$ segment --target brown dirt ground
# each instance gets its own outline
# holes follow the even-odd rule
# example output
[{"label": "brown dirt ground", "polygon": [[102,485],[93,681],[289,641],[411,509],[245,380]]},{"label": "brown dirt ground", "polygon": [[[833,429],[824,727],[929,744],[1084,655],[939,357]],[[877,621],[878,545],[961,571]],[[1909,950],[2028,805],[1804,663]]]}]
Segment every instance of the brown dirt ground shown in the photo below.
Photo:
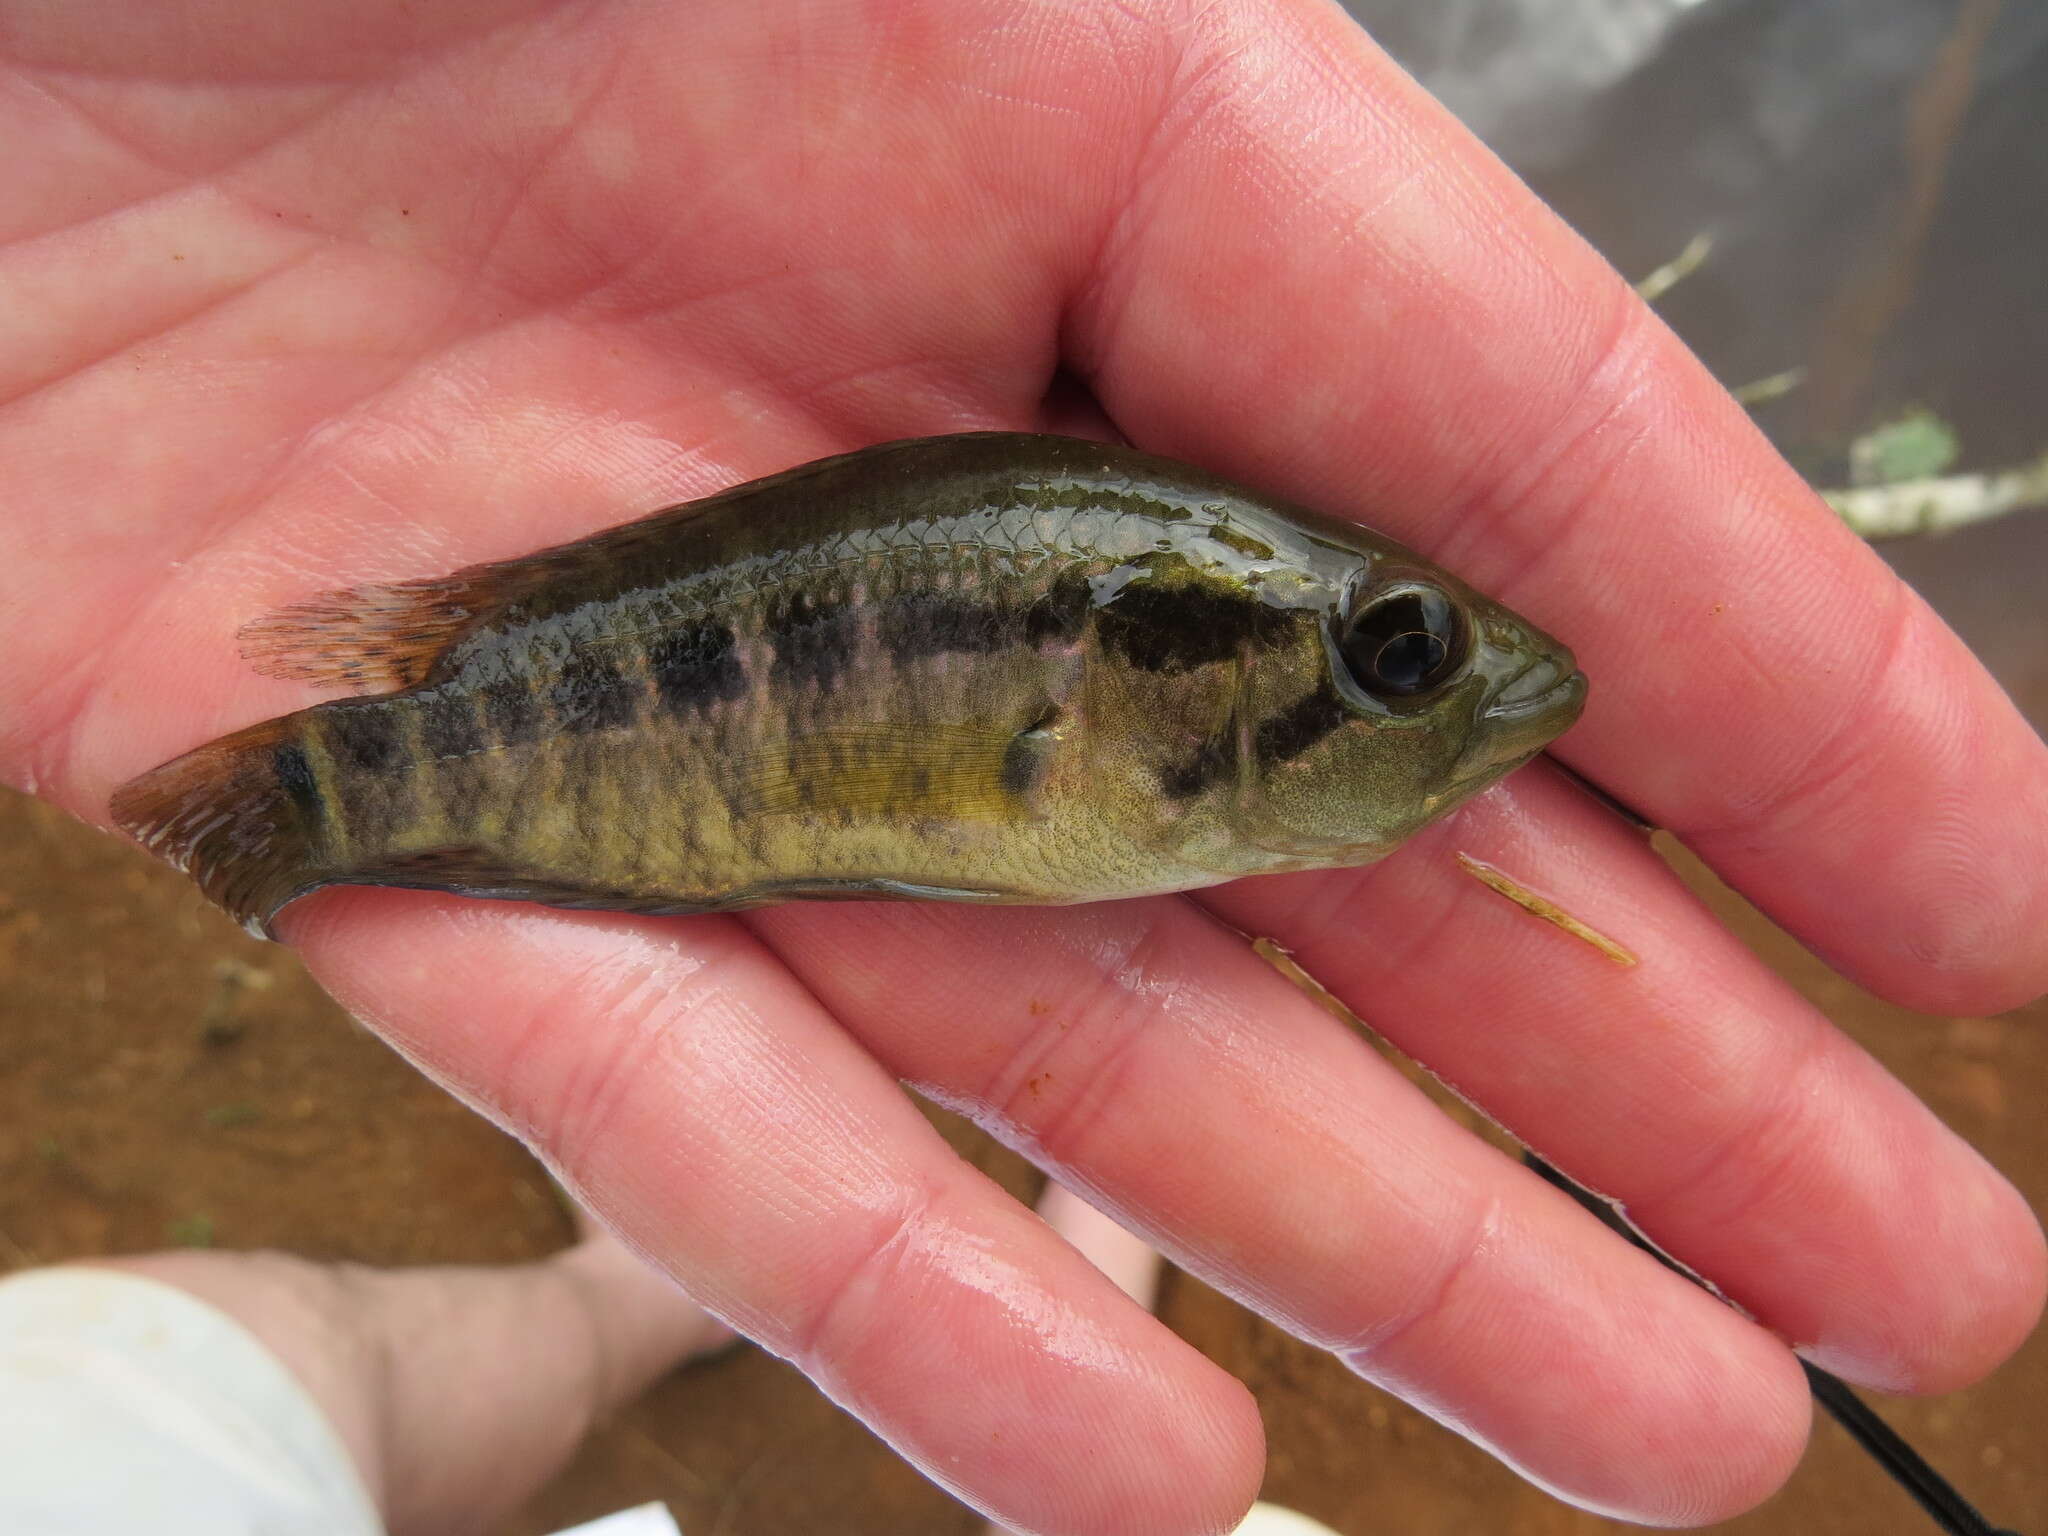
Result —
[{"label": "brown dirt ground", "polygon": [[[180,1243],[259,1246],[387,1264],[511,1261],[544,1253],[568,1240],[568,1222],[543,1174],[520,1148],[420,1078],[316,989],[288,951],[245,938],[170,871],[34,802],[0,794],[0,1268]],[[966,1535],[976,1522],[777,1361],[748,1350],[675,1373],[594,1437],[574,1466],[502,1535],[531,1536],[641,1500],[666,1499],[692,1536],[769,1536],[826,1529],[845,1536]],[[1268,1495],[1326,1521],[1338,1531],[1560,1536],[1619,1528],[1529,1488],[1468,1445],[1192,1279],[1171,1274],[1161,1310],[1172,1326],[1255,1388],[1270,1432]],[[2048,1076],[2048,1004],[1999,1019],[1928,1020],[1875,1001],[1832,975],[1724,893],[1715,898],[1766,955],[2018,1182],[2038,1210],[2048,1203],[2048,1118],[2030,1110]],[[2000,1521],[2048,1528],[2048,1338],[2038,1335],[2015,1361],[1977,1389],[1932,1401],[1886,1401],[1885,1414]],[[1929,1527],[1836,1428],[1823,1423],[1793,1484],[1766,1508],[1720,1529],[1745,1535],[1916,1532]],[[1036,1189],[1030,1169],[965,1124],[937,1117],[960,1149],[1025,1199]]]}]

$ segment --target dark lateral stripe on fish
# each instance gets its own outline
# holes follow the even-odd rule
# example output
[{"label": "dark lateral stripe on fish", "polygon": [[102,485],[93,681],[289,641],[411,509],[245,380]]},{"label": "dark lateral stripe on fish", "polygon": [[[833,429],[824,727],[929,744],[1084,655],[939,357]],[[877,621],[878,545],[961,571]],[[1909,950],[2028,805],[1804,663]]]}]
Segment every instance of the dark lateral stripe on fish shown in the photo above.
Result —
[{"label": "dark lateral stripe on fish", "polygon": [[739,698],[746,692],[747,680],[732,628],[722,623],[701,623],[659,636],[649,648],[649,662],[661,701],[673,713],[704,710],[714,704]]},{"label": "dark lateral stripe on fish", "polygon": [[452,685],[443,686],[418,694],[421,750],[428,760],[461,758],[475,754],[490,745],[481,716],[481,700],[476,691]]},{"label": "dark lateral stripe on fish", "polygon": [[813,686],[829,692],[852,664],[860,632],[861,615],[854,607],[841,603],[820,603],[800,592],[770,609],[764,631],[774,654],[770,675],[776,682],[795,687]]},{"label": "dark lateral stripe on fish", "polygon": [[418,751],[428,760],[455,759],[494,749],[528,744],[540,738],[550,726],[541,699],[530,682],[514,677],[482,685],[444,684],[391,704],[380,701],[364,707],[372,720],[360,728],[383,730],[394,745],[394,763],[415,749],[402,733],[414,718],[418,723]]},{"label": "dark lateral stripe on fish", "polygon": [[406,753],[393,711],[379,702],[361,704],[339,705],[326,718],[328,752],[338,765],[352,772],[378,776],[399,767]]},{"label": "dark lateral stripe on fish", "polygon": [[1233,771],[1235,762],[1234,742],[1228,738],[1212,737],[1202,742],[1186,759],[1164,765],[1158,775],[1162,792],[1172,799],[1189,799],[1201,794]]},{"label": "dark lateral stripe on fish", "polygon": [[[539,739],[547,725],[539,698],[528,684],[516,678],[475,686],[446,685],[420,695],[422,742],[427,757],[440,759],[464,757],[489,750],[527,744]],[[399,722],[394,713],[386,716],[390,729],[396,732]]]},{"label": "dark lateral stripe on fish", "polygon": [[902,593],[888,600],[880,613],[878,629],[882,644],[899,663],[945,653],[991,653],[1012,642],[1016,630],[996,605],[946,594]]},{"label": "dark lateral stripe on fish", "polygon": [[529,681],[515,677],[483,685],[477,692],[481,726],[489,746],[508,746],[524,744],[538,739],[547,727],[541,699]]},{"label": "dark lateral stripe on fish", "polygon": [[611,656],[597,649],[571,654],[549,689],[548,705],[562,729],[572,731],[592,731],[630,727],[634,723],[642,685],[621,671]]},{"label": "dark lateral stripe on fish", "polygon": [[1291,626],[1306,615],[1273,607],[1256,599],[1196,584],[1165,584],[1140,580],[1125,588],[1099,612],[1097,623],[1105,648],[1143,671],[1177,672],[1234,658],[1245,645],[1269,645],[1280,641]]},{"label": "dark lateral stripe on fish", "polygon": [[1024,611],[1023,629],[1026,642],[1033,646],[1071,642],[1083,633],[1094,606],[1093,592],[1088,576],[1080,570],[1068,569],[1055,579],[1048,591],[1029,604]]},{"label": "dark lateral stripe on fish", "polygon": [[1255,750],[1261,763],[1269,765],[1298,757],[1344,724],[1349,716],[1343,701],[1326,682],[1279,714],[1261,723],[1255,734]]}]

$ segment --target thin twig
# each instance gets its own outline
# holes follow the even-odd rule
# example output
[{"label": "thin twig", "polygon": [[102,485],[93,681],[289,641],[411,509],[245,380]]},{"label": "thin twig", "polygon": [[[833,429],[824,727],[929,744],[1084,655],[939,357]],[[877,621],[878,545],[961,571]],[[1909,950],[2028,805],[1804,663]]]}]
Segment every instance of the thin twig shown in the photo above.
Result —
[{"label": "thin twig", "polygon": [[1746,408],[1752,409],[1790,394],[1804,382],[1807,372],[1805,366],[1798,366],[1732,388],[1730,392],[1735,400]]},{"label": "thin twig", "polygon": [[1490,888],[1530,913],[1593,947],[1619,966],[1634,967],[1639,960],[1631,951],[1587,925],[1554,903],[1530,891],[1495,867],[1459,851],[1455,856],[1460,866]]},{"label": "thin twig", "polygon": [[1852,530],[1868,540],[1940,532],[1995,518],[2023,508],[2048,505],[2048,454],[2031,465],[1989,474],[1948,476],[1909,480],[1887,485],[1823,490],[1822,496]]},{"label": "thin twig", "polygon": [[1713,237],[1705,232],[1695,235],[1675,257],[1654,270],[1635,285],[1638,293],[1646,303],[1654,304],[1673,288],[1690,276],[1705,262],[1713,247]]}]

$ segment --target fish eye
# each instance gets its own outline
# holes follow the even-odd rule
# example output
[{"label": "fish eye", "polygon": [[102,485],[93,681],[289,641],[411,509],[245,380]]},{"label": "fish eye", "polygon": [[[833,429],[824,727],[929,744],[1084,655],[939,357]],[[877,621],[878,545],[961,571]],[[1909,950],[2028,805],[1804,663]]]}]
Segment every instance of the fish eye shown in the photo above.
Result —
[{"label": "fish eye", "polygon": [[1349,620],[1338,647],[1354,682],[1367,693],[1383,699],[1412,697],[1440,686],[1461,668],[1469,651],[1469,631],[1462,611],[1442,592],[1428,587],[1406,587],[1368,600]]}]

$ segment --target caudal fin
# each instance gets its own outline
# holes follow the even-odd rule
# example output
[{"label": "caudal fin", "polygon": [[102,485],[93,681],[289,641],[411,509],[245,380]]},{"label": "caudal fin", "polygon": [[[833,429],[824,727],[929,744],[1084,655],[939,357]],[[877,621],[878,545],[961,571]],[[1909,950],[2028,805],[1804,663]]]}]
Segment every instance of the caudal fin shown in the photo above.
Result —
[{"label": "caudal fin", "polygon": [[111,809],[117,824],[147,847],[193,877],[206,895],[259,937],[271,937],[268,921],[285,903],[328,879],[315,860],[321,798],[304,754],[294,740],[293,722],[287,718],[264,722],[201,747],[127,782],[114,793]]}]

